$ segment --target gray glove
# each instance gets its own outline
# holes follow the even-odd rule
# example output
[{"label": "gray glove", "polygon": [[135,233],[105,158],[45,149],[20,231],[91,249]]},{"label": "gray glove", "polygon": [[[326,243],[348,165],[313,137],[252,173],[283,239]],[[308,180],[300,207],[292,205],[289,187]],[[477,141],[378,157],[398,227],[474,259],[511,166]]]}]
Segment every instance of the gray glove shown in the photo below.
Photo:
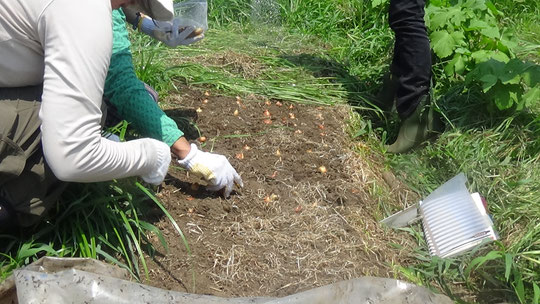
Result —
[{"label": "gray glove", "polygon": [[162,42],[170,47],[175,47],[179,45],[188,45],[204,39],[204,34],[202,28],[197,28],[194,26],[181,26],[185,22],[180,18],[176,18],[171,21],[155,21],[148,17],[142,15],[142,19],[139,24],[139,29],[144,33]]}]

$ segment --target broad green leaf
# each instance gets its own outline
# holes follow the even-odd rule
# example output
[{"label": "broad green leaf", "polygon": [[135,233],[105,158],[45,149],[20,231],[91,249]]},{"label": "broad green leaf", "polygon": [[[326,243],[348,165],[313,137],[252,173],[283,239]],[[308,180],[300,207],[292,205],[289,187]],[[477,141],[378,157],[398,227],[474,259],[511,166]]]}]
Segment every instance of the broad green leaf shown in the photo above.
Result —
[{"label": "broad green leaf", "polygon": [[447,63],[444,67],[445,74],[448,76],[453,76],[455,72],[455,63],[456,57],[454,57],[451,61]]},{"label": "broad green leaf", "polygon": [[462,11],[465,16],[466,19],[468,20],[477,19],[478,17],[474,11],[469,9],[465,9]]},{"label": "broad green leaf", "polygon": [[537,284],[533,282],[533,292],[534,290],[533,302],[531,303],[535,304],[538,304],[540,299],[540,288]]},{"label": "broad green leaf", "polygon": [[505,63],[509,61],[510,59],[505,53],[496,51],[491,51],[489,52],[490,54],[492,59],[503,62]]},{"label": "broad green leaf", "polygon": [[471,56],[475,61],[477,64],[490,60],[490,59],[496,61],[500,62],[502,65],[501,72],[504,67],[504,63],[508,62],[510,59],[507,55],[501,52],[493,51],[480,50],[472,53]]},{"label": "broad green leaf", "polygon": [[429,13],[429,17],[426,23],[427,26],[432,30],[436,30],[438,29],[446,26],[448,22],[448,16],[445,10],[438,8]]},{"label": "broad green leaf", "polygon": [[499,28],[496,26],[489,26],[479,31],[485,36],[491,38],[499,38],[500,36]]},{"label": "broad green leaf", "polygon": [[498,79],[497,76],[490,74],[486,74],[480,78],[480,81],[482,81],[482,87],[484,92],[486,92],[490,89],[496,84]]},{"label": "broad green leaf", "polygon": [[460,54],[465,54],[470,55],[471,53],[472,52],[468,49],[463,47],[459,47],[455,49],[454,52]]},{"label": "broad green leaf", "polygon": [[455,64],[455,71],[457,74],[461,74],[465,71],[466,61],[463,56],[459,55],[457,60]]},{"label": "broad green leaf", "polygon": [[476,51],[471,54],[471,56],[475,61],[476,64],[487,61],[492,57],[488,54],[488,52],[484,50],[479,50],[481,51]]},{"label": "broad green leaf", "polygon": [[466,16],[458,6],[454,6],[454,7],[449,8],[447,13],[448,17],[447,17],[451,22],[454,26],[455,29],[462,27],[463,23],[467,20]]},{"label": "broad green leaf", "polygon": [[503,84],[519,84],[521,80],[521,79],[520,75],[516,75],[512,78],[509,78],[512,76],[507,74],[499,77],[499,78]]},{"label": "broad green leaf", "polygon": [[457,32],[453,32],[451,35],[454,40],[455,45],[466,46],[465,40],[465,36],[462,31],[461,33],[459,30],[459,32],[455,31]]},{"label": "broad green leaf", "polygon": [[505,71],[513,72],[517,74],[521,74],[527,70],[528,69],[535,66],[535,64],[531,62],[524,62],[517,58],[512,58],[505,66]]},{"label": "broad green leaf", "polygon": [[484,21],[486,21],[488,25],[493,26],[497,26],[498,28],[498,23],[496,18],[494,16],[490,15],[485,15],[481,17]]},{"label": "broad green leaf", "polygon": [[504,111],[502,110],[506,110],[512,107],[512,101],[511,101],[509,92],[505,91],[507,92],[503,92],[494,96],[494,100],[495,104],[499,110]]},{"label": "broad green leaf", "polygon": [[528,66],[520,60],[516,58],[509,60],[505,65],[503,70],[499,78],[503,84],[510,83],[519,83],[520,79],[520,74],[524,72]]},{"label": "broad green leaf", "polygon": [[492,97],[493,97],[495,104],[499,110],[505,110],[511,108],[513,104],[508,88],[501,84],[498,84],[493,86],[489,92]]},{"label": "broad green leaf", "polygon": [[477,19],[473,19],[475,20],[472,20],[468,27],[465,29],[468,31],[479,31],[487,28],[490,26],[483,20]]},{"label": "broad green leaf", "polygon": [[454,39],[448,32],[444,31],[434,31],[430,36],[432,43],[434,52],[441,58],[449,57],[452,53],[452,52],[456,45]]},{"label": "broad green leaf", "polygon": [[517,107],[515,107],[519,110],[523,109],[523,102],[520,102],[519,98],[518,97],[518,91],[522,88],[519,86],[518,85],[519,89],[517,90],[512,90],[512,88],[511,87],[507,88],[509,93],[511,104],[516,104]]},{"label": "broad green leaf", "polygon": [[480,39],[479,45],[481,45],[481,47],[476,47],[482,49],[487,50],[490,52],[492,52],[497,49],[497,43],[496,39],[494,39],[481,35],[479,39]]},{"label": "broad green leaf", "polygon": [[[467,74],[466,83],[468,84],[472,81],[480,81],[481,78],[487,75],[492,75],[497,78],[496,75],[500,75],[504,69],[505,63],[491,59],[485,61],[477,63],[476,67],[469,73]],[[488,53],[485,51],[477,51],[472,54],[473,59],[477,60],[483,56],[487,56]],[[490,81],[488,78],[486,81]]]},{"label": "broad green leaf", "polygon": [[523,78],[526,85],[530,87],[535,87],[539,82],[540,84],[540,66],[538,65],[533,65],[526,69],[523,73]]},{"label": "broad green leaf", "polygon": [[[495,75],[500,75],[504,73],[505,62],[494,59],[490,59],[486,64],[491,72]],[[488,54],[491,54],[491,52],[488,52]]]},{"label": "broad green leaf", "polygon": [[508,52],[505,51],[505,53],[512,52],[512,50],[516,48],[518,45],[518,43],[514,41],[510,35],[506,35],[505,33],[502,38],[497,41],[497,43],[501,45],[504,48],[508,49]]},{"label": "broad green leaf", "polygon": [[463,5],[463,7],[465,7],[469,8],[473,10],[486,10],[487,8],[485,4],[485,0],[467,0]]},{"label": "broad green leaf", "polygon": [[447,75],[451,76],[455,73],[457,74],[461,74],[465,69],[465,62],[464,57],[460,54],[455,54],[451,61],[444,68]]},{"label": "broad green leaf", "polygon": [[508,44],[503,43],[501,38],[501,40],[496,41],[497,50],[498,50],[508,55],[511,54],[511,50],[510,49],[507,45]]},{"label": "broad green leaf", "polygon": [[[515,97],[516,95],[516,100],[514,101],[516,105],[516,106],[515,110],[519,112],[520,111],[521,111],[525,108],[525,104],[523,100],[520,101],[517,97],[517,94],[514,94]],[[511,98],[513,98],[512,96],[512,92],[511,94]]]},{"label": "broad green leaf", "polygon": [[530,89],[522,96],[523,102],[525,107],[531,107],[537,103],[540,102],[540,87],[538,86],[537,86]]}]

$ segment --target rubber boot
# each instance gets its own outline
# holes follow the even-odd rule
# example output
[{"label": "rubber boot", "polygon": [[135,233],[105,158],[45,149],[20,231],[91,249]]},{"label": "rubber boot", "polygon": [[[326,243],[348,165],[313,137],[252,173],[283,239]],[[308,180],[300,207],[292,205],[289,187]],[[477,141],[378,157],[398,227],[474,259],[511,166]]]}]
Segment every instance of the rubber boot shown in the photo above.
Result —
[{"label": "rubber boot", "polygon": [[387,152],[392,153],[404,153],[421,144],[427,140],[437,135],[442,129],[442,124],[439,113],[435,112],[430,104],[429,95],[422,96],[421,100],[415,111],[410,116],[403,120],[396,141],[391,145],[387,147]]},{"label": "rubber boot", "polygon": [[383,83],[380,91],[375,97],[374,105],[378,107],[383,111],[387,112],[391,111],[394,105],[395,98],[397,87],[397,82],[396,77],[391,74],[393,73],[387,72],[383,77]]}]

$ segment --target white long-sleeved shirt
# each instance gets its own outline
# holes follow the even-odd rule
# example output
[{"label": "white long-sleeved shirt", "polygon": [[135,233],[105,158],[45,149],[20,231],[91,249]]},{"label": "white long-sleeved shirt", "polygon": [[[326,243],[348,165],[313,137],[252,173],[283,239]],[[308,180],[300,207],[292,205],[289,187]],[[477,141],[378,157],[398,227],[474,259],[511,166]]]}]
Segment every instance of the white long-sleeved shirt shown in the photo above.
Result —
[{"label": "white long-sleeved shirt", "polygon": [[170,151],[166,144],[150,139],[143,139],[119,143],[102,138],[100,122],[102,117],[101,106],[104,83],[110,58],[112,43],[111,0],[0,0],[0,87],[19,87],[43,83],[43,90],[40,117],[42,121],[42,144],[45,158],[55,175],[61,180],[84,182],[102,181],[137,175],[144,176],[152,175],[163,166],[163,160]]}]

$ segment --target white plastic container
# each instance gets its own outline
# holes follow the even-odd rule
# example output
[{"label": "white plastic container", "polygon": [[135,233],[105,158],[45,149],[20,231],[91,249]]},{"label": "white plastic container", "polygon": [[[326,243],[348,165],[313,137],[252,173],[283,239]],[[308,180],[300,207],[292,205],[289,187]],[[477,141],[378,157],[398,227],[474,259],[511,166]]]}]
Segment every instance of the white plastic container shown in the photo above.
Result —
[{"label": "white plastic container", "polygon": [[422,217],[423,227],[426,239],[431,255],[435,255],[443,258],[455,256],[468,250],[480,244],[492,241],[498,239],[498,233],[493,229],[493,224],[486,211],[483,205],[479,194],[475,193],[471,195],[465,186],[466,180],[465,174],[461,173],[438,188],[427,197],[424,201],[420,202],[419,210]]}]

